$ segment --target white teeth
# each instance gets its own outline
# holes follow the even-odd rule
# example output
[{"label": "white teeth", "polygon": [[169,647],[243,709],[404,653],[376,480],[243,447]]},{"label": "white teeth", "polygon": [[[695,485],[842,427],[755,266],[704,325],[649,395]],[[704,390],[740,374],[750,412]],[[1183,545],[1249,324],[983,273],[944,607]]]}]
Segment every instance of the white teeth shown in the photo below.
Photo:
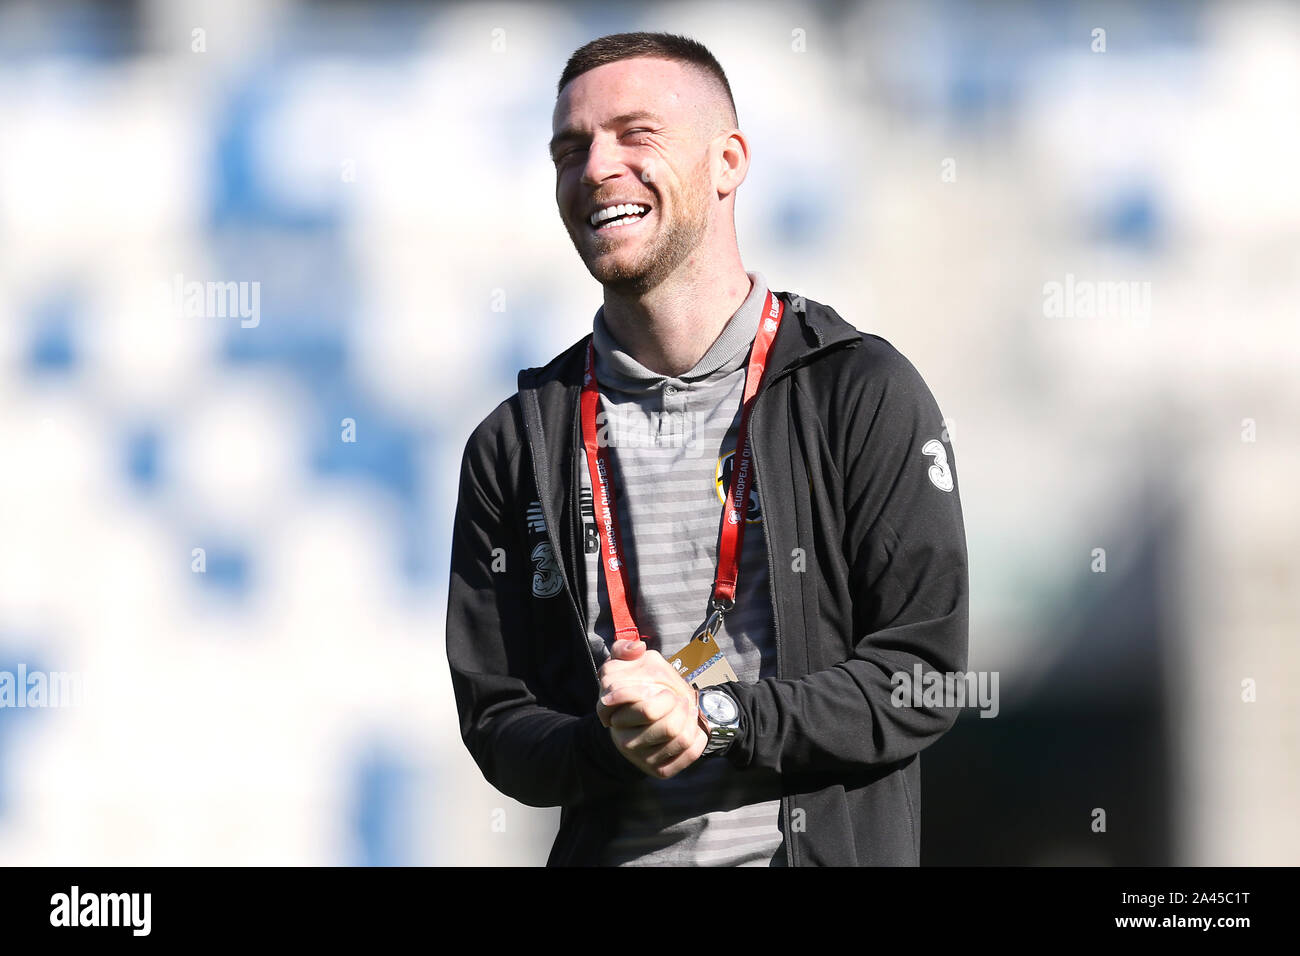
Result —
[{"label": "white teeth", "polygon": [[649,212],[649,208],[638,204],[619,204],[598,210],[589,217],[589,222],[593,227],[598,226],[603,222],[629,215],[638,214],[643,215]]}]

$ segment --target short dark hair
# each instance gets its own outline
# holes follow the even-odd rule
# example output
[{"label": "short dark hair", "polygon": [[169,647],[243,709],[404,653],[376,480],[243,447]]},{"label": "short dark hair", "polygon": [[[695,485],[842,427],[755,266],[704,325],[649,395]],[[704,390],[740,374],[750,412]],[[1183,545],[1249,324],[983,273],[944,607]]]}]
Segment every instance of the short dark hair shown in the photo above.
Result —
[{"label": "short dark hair", "polygon": [[557,98],[568,83],[577,77],[599,66],[636,57],[652,57],[689,64],[705,71],[719,84],[726,95],[733,124],[739,124],[733,95],[724,70],[712,53],[701,43],[688,37],[667,33],[643,32],[629,32],[607,35],[593,40],[576,50],[570,57],[559,79],[556,90]]}]

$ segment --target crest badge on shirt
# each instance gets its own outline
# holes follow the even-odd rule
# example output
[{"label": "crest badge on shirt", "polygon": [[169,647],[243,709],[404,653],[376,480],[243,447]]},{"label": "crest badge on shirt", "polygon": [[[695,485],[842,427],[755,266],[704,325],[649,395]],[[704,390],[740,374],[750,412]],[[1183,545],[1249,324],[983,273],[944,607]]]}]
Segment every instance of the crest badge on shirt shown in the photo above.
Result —
[{"label": "crest badge on shirt", "polygon": [[[726,493],[731,481],[732,463],[735,456],[734,450],[719,458],[715,470],[715,488],[720,504],[727,504]],[[748,496],[748,503],[745,514],[746,524],[754,524],[760,522],[762,518],[762,513],[757,490],[757,476],[752,476]]]}]

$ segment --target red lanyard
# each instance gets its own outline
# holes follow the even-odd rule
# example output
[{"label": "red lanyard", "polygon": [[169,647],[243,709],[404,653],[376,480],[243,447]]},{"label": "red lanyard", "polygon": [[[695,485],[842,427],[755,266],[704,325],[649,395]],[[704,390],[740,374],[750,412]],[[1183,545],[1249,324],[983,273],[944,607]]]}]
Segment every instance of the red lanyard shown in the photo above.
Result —
[{"label": "red lanyard", "polygon": [[[763,375],[769,350],[783,315],[783,302],[768,291],[757,333],[751,347],[742,400],[742,408],[729,489],[723,511],[716,571],[711,603],[714,609],[710,622],[734,605],[748,497],[753,477],[752,455],[748,438],[748,422],[753,400]],[[597,442],[597,415],[599,391],[595,373],[594,346],[589,341],[581,397],[581,413],[583,437],[593,489],[593,501],[600,548],[600,566],[605,579],[615,626],[615,639],[641,640],[627,598],[628,586],[626,562],[619,538],[615,491],[607,447]]]}]

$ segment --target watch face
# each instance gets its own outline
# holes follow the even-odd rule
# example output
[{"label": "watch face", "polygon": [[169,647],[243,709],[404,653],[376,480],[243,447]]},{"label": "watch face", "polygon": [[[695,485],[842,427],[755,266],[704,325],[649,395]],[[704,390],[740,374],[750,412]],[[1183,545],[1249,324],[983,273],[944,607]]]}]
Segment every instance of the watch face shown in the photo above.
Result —
[{"label": "watch face", "polygon": [[735,701],[726,693],[719,691],[713,691],[702,694],[700,704],[701,708],[709,719],[715,723],[728,724],[736,720],[738,713],[738,707]]}]

